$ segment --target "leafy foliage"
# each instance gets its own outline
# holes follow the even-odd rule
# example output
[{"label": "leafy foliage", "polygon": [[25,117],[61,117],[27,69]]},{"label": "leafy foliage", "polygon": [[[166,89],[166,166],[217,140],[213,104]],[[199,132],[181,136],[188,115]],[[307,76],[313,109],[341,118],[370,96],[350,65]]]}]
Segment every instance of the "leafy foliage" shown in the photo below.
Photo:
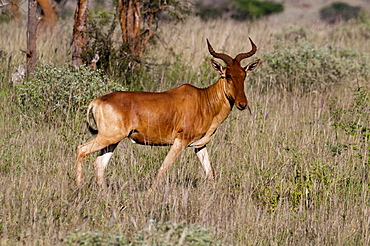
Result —
[{"label": "leafy foliage", "polygon": [[68,235],[64,241],[65,245],[221,245],[215,239],[213,231],[205,227],[198,225],[186,225],[186,223],[171,223],[173,222],[159,223],[151,220],[147,228],[136,233],[132,240],[122,235],[115,235],[109,234],[105,235],[98,231],[78,232]]},{"label": "leafy foliage", "polygon": [[158,0],[152,0],[148,1],[142,1],[142,8],[143,18],[145,19],[147,18],[149,13],[155,11],[156,11],[157,17],[160,18],[170,20],[176,22],[180,21],[184,21],[189,14],[191,13],[190,6],[187,1],[175,0],[164,1]]},{"label": "leafy foliage", "polygon": [[236,4],[236,9],[237,11],[235,15],[233,15],[234,20],[235,19],[241,20],[250,19],[255,19],[268,15],[273,14],[280,13],[284,11],[284,5],[277,3],[268,1],[248,0],[233,0]]},{"label": "leafy foliage", "polygon": [[324,90],[328,88],[332,85],[347,81],[353,79],[353,74],[360,78],[366,78],[367,72],[365,68],[367,58],[358,54],[345,49],[339,49],[328,47],[316,46],[306,41],[302,40],[297,42],[295,47],[289,47],[285,46],[278,41],[274,51],[263,56],[262,61],[264,61],[264,68],[260,71],[258,75],[254,74],[250,76],[258,76],[262,77],[261,82],[263,87],[267,88],[271,86],[288,91],[300,93],[316,90]]},{"label": "leafy foliage", "polygon": [[121,42],[117,42],[116,31],[118,22],[115,14],[104,12],[93,12],[89,22],[87,30],[89,39],[84,48],[83,59],[88,65],[92,61],[97,54],[100,58],[96,63],[96,67],[103,70],[108,74],[116,76],[116,77],[125,76],[128,71],[132,68],[135,61],[138,62],[138,58],[130,54],[127,44]]},{"label": "leafy foliage", "polygon": [[144,1],[140,2],[140,11],[141,17],[138,17],[142,23],[142,27],[138,35],[134,37],[128,37],[126,41],[122,42],[122,38],[117,37],[122,35],[122,30],[116,30],[119,25],[119,18],[120,13],[113,13],[105,11],[91,11],[88,24],[87,31],[89,39],[84,48],[83,57],[85,64],[91,64],[97,55],[99,59],[96,63],[96,67],[102,69],[108,74],[117,78],[121,77],[130,76],[132,72],[136,72],[145,62],[142,55],[146,47],[149,42],[155,42],[155,32],[158,27],[158,18],[167,19],[176,22],[183,21],[190,12],[189,4],[185,1],[170,0],[172,1]]},{"label": "leafy foliage", "polygon": [[344,20],[342,21],[347,21],[351,19],[357,19],[361,10],[361,7],[357,6],[351,6],[348,4],[341,2],[335,2],[330,5],[325,7],[320,10],[320,15],[321,19],[331,24],[333,24],[339,21]]},{"label": "leafy foliage", "polygon": [[[358,152],[357,156],[361,161],[362,163],[366,163],[370,166],[370,149],[369,145],[370,141],[370,88],[368,87],[358,86],[353,93],[353,102],[350,108],[346,109],[331,106],[331,112],[333,116],[334,121],[333,125],[336,129],[344,131],[346,135],[351,136],[357,137],[359,139],[358,143],[349,143],[343,144],[347,149],[349,145]],[[368,153],[364,154],[361,153]]]},{"label": "leafy foliage", "polygon": [[51,119],[58,116],[67,117],[79,112],[85,108],[91,100],[108,92],[119,90],[126,90],[124,87],[110,80],[98,70],[93,72],[90,67],[84,66],[76,67],[68,65],[61,67],[56,67],[50,63],[39,67],[34,73],[32,79],[18,86],[18,96],[19,102],[25,113],[34,116],[42,117],[40,119]]},{"label": "leafy foliage", "polygon": [[214,2],[211,4],[205,4],[201,1],[196,2],[195,7],[196,15],[200,16],[204,20],[220,18],[225,17],[230,17],[236,20],[242,21],[248,19],[257,19],[270,14],[280,13],[284,11],[284,5],[277,3],[269,1],[249,0],[228,0],[230,1],[218,2]]},{"label": "leafy foliage", "polygon": [[[14,19],[14,15],[8,8],[0,7],[0,23],[8,23]],[[10,6],[13,3],[9,3]]]},{"label": "leafy foliage", "polygon": [[215,239],[213,231],[207,228],[200,225],[186,225],[186,222],[181,223],[174,223],[170,222],[162,223],[157,223],[154,221],[150,221],[149,227],[145,230],[139,231],[133,241],[133,245],[184,245],[217,245],[217,241]]},{"label": "leafy foliage", "polygon": [[195,13],[196,15],[201,17],[201,19],[206,20],[216,19],[222,17],[222,12],[223,12],[222,8],[214,4],[203,4],[203,3],[199,1],[195,3]]},{"label": "leafy foliage", "polygon": [[107,245],[128,245],[128,240],[126,237],[122,236],[110,235],[112,234],[105,235],[102,233],[98,231],[89,231],[85,232],[76,232],[71,234],[66,237],[63,241],[65,245],[98,245],[102,246]]}]

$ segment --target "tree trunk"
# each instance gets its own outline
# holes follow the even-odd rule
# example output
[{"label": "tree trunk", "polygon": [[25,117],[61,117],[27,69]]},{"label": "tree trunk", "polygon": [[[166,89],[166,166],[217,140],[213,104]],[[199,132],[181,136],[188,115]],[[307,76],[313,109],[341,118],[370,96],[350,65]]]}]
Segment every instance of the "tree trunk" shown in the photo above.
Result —
[{"label": "tree trunk", "polygon": [[27,65],[27,74],[26,72],[27,79],[30,78],[31,74],[34,70],[36,65],[37,60],[36,47],[36,42],[37,22],[36,15],[37,5],[37,1],[35,0],[29,0],[28,3],[28,15],[27,36],[27,50],[25,51],[26,55]]},{"label": "tree trunk", "polygon": [[37,1],[41,8],[43,12],[42,20],[43,26],[53,28],[57,23],[57,16],[53,9],[49,0],[37,0]]},{"label": "tree trunk", "polygon": [[83,64],[82,56],[83,48],[87,40],[87,31],[88,9],[88,0],[78,0],[77,3],[75,13],[75,21],[73,29],[72,52],[72,64],[75,66],[79,66]]},{"label": "tree trunk", "polygon": [[120,22],[122,33],[122,42],[127,43],[131,54],[137,56],[137,52],[141,41],[140,38],[141,16],[140,11],[140,5],[139,0],[118,0],[119,8],[119,14]]}]

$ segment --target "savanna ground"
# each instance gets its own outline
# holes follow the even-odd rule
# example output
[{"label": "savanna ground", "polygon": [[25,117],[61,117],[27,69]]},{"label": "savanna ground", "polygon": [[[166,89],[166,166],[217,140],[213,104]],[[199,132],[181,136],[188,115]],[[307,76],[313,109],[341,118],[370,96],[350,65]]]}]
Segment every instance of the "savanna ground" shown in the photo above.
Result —
[{"label": "savanna ground", "polygon": [[[274,16],[256,22],[238,22],[221,20],[205,22],[192,18],[176,26],[170,23],[161,25],[159,33],[162,40],[148,49],[146,56],[156,67],[136,76],[135,84],[125,84],[124,79],[114,81],[129,89],[139,87],[145,90],[162,91],[184,83],[205,87],[216,81],[218,76],[211,67],[204,39],[209,38],[215,49],[233,55],[250,49],[247,37],[251,37],[260,48],[254,58],[262,58],[262,64],[246,81],[246,91],[252,112],[234,110],[226,121],[219,128],[215,137],[207,147],[217,175],[214,183],[204,180],[203,170],[192,150],[186,150],[176,162],[169,174],[166,184],[153,194],[148,190],[169,148],[133,145],[127,140],[122,141],[106,170],[107,192],[96,187],[92,164],[96,155],[87,158],[84,168],[83,188],[77,189],[74,182],[75,147],[93,137],[86,131],[83,110],[71,114],[42,118],[36,106],[28,107],[20,103],[19,95],[27,95],[27,86],[11,83],[11,74],[20,63],[24,63],[24,55],[18,50],[25,48],[25,23],[0,25],[0,46],[7,54],[1,56],[0,81],[1,108],[0,113],[0,176],[0,225],[2,245],[76,245],[80,244],[111,245],[218,245],[370,245],[370,182],[369,178],[370,156],[370,90],[368,82],[370,77],[370,18],[365,14],[360,20],[328,26],[315,18]],[[57,68],[70,61],[69,48],[71,37],[71,22],[61,23],[58,32],[37,38],[41,63],[53,62]],[[103,88],[97,95],[107,93]]]}]

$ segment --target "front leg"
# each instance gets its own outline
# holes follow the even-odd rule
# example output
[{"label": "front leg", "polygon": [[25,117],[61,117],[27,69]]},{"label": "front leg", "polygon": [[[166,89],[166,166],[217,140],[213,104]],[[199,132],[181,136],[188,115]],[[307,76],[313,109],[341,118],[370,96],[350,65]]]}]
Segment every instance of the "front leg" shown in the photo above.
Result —
[{"label": "front leg", "polygon": [[198,158],[202,164],[203,168],[205,169],[206,175],[208,178],[213,180],[215,175],[214,174],[214,170],[211,163],[210,164],[208,152],[206,148],[206,146],[204,146],[200,148],[195,148],[195,152]]},{"label": "front leg", "polygon": [[153,189],[154,188],[162,181],[164,177],[170,169],[175,161],[184,149],[188,146],[189,142],[188,140],[178,139],[176,139],[171,147],[169,152],[165,158],[158,172],[156,181],[153,185]]}]

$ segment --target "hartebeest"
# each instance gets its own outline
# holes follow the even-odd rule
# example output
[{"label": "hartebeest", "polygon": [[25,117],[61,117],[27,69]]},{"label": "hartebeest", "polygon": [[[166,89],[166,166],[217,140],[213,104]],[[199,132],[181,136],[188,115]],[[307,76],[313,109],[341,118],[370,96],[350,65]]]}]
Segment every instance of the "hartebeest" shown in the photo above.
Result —
[{"label": "hartebeest", "polygon": [[[93,100],[89,105],[87,111],[87,122],[89,130],[97,135],[95,139],[77,147],[76,176],[76,182],[80,186],[82,177],[82,165],[86,156],[92,152],[100,151],[94,165],[97,181],[100,186],[105,186],[104,171],[118,143],[124,138],[128,137],[132,142],[145,145],[156,145],[161,146],[172,145],[159,170],[155,184],[159,182],[171,167],[182,151],[187,147],[193,147],[208,177],[214,179],[214,171],[209,159],[206,145],[212,138],[217,128],[228,116],[234,105],[240,110],[249,108],[247,99],[244,90],[244,81],[248,73],[254,70],[258,66],[260,59],[253,62],[242,68],[240,61],[255,54],[257,47],[250,38],[252,49],[246,53],[240,53],[233,59],[229,55],[215,52],[207,39],[208,50],[212,56],[223,60],[227,64],[226,68],[211,58],[212,66],[221,76],[216,83],[206,88],[198,88],[188,84],[163,92],[155,93],[134,91],[130,92],[122,91],[114,92]],[[96,131],[89,122],[90,110],[95,120],[97,129]]]}]

